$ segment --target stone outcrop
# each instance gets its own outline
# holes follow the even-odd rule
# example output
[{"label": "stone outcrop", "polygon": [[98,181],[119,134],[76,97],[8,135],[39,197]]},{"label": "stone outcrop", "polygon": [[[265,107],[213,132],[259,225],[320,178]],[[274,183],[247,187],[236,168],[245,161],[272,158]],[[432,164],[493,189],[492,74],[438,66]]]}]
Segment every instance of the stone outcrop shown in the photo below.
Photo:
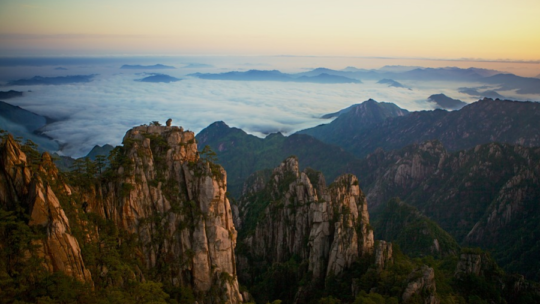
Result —
[{"label": "stone outcrop", "polygon": [[[400,150],[387,152],[380,150],[368,156],[358,168],[359,177],[371,210],[379,211],[389,199],[396,197],[417,208],[419,212],[436,222],[462,245],[473,247],[480,247],[492,250],[494,256],[505,268],[512,259],[512,271],[518,271],[528,278],[534,278],[538,276],[540,265],[536,259],[531,259],[538,245],[538,239],[531,234],[517,231],[537,231],[536,218],[539,211],[537,202],[540,198],[540,188],[535,186],[540,182],[540,149],[533,147],[526,147],[495,143],[479,145],[470,150],[448,153],[439,141],[431,141],[420,144],[411,145]],[[437,252],[437,247],[444,252],[444,242],[439,238],[436,243],[432,241],[433,254]]]},{"label": "stone outcrop", "polygon": [[384,241],[381,240],[376,243],[375,250],[375,263],[379,269],[383,269],[387,265],[391,264],[393,261],[393,257],[392,255],[393,251],[392,247],[392,243]]},{"label": "stone outcrop", "polygon": [[78,240],[72,235],[70,223],[56,195],[51,186],[52,183],[61,183],[60,187],[69,193],[70,187],[57,180],[57,172],[48,153],[44,153],[37,169],[32,167],[32,165],[18,143],[9,135],[2,143],[0,149],[0,205],[7,210],[27,210],[28,222],[29,227],[39,227],[45,231],[45,236],[31,242],[36,247],[33,252],[25,252],[26,256],[36,255],[42,259],[44,268],[51,272],[62,272],[83,282],[92,283],[91,273],[85,266]]},{"label": "stone outcrop", "polygon": [[454,276],[457,281],[461,281],[470,282],[470,277],[479,277],[504,293],[511,299],[522,299],[524,294],[528,294],[528,297],[535,297],[540,298],[540,286],[537,282],[531,281],[527,281],[522,275],[512,274],[507,274],[499,268],[495,261],[486,253],[478,251],[473,251],[469,250],[461,253],[460,258],[455,271]]},{"label": "stone outcrop", "polygon": [[369,202],[371,208],[376,207],[394,197],[406,198],[413,189],[423,188],[425,180],[440,172],[442,166],[449,155],[441,143],[437,141],[428,141],[421,144],[413,145],[402,150],[387,153],[380,149],[367,157],[364,163],[365,172],[373,172],[362,181],[368,186],[366,198]]},{"label": "stone outcrop", "polygon": [[485,275],[487,271],[491,272],[495,270],[496,266],[495,262],[484,253],[463,253],[460,255],[460,259],[456,267],[455,276],[460,277],[464,275],[471,275],[481,276]]},{"label": "stone outcrop", "polygon": [[[233,223],[231,207],[226,196],[227,188],[226,173],[221,166],[213,164],[210,160],[211,156],[197,152],[197,146],[193,132],[187,131],[175,126],[139,126],[128,131],[124,138],[124,154],[120,155],[122,162],[116,169],[117,179],[103,186],[102,195],[91,204],[93,209],[110,217],[121,227],[127,231],[136,234],[143,245],[141,249],[145,259],[146,267],[150,269],[167,264],[169,268],[168,274],[162,278],[172,281],[174,285],[191,287],[195,293],[203,295],[200,300],[207,302],[223,301],[229,303],[236,303],[242,301],[237,282],[234,250],[236,243],[236,230]],[[217,293],[218,297],[208,296]]]},{"label": "stone outcrop", "polygon": [[421,295],[423,299],[423,304],[436,304],[440,303],[439,299],[437,298],[436,293],[435,274],[433,268],[424,265],[419,268],[414,270],[409,276],[407,280],[408,282],[404,292],[402,296],[403,303],[411,303],[411,298],[415,295]]},{"label": "stone outcrop", "polygon": [[[123,146],[112,151],[110,167],[99,179],[92,179],[94,174],[74,185],[64,183],[48,154],[44,154],[41,163],[33,168],[16,142],[10,137],[2,144],[0,176],[0,204],[8,210],[21,206],[28,210],[29,225],[43,227],[46,231],[46,238],[35,241],[38,246],[35,254],[43,259],[45,268],[51,272],[60,271],[83,282],[93,283],[91,272],[101,281],[121,285],[130,280],[145,281],[145,274],[152,274],[148,279],[192,290],[196,300],[200,303],[238,303],[242,301],[236,276],[236,266],[234,252],[237,232],[234,226],[231,208],[227,196],[227,176],[223,168],[213,163],[213,153],[207,149],[198,153],[194,133],[175,126],[144,125],[128,130],[123,141]],[[102,218],[111,223],[126,236],[137,242],[133,254],[145,269],[131,269],[119,278],[107,278],[111,271],[105,264],[93,265],[90,272],[85,266],[79,241],[101,248],[99,232],[92,223],[82,219],[79,213],[88,213]],[[81,231],[75,238],[71,231],[70,224],[74,220]],[[129,242],[118,235],[115,244]],[[64,210],[69,205],[71,212],[69,219]]]},{"label": "stone outcrop", "polygon": [[[357,178],[349,174],[340,177],[327,188],[322,174],[310,169],[300,173],[298,161],[295,157],[290,157],[277,167],[262,188],[260,179],[253,179],[254,184],[259,191],[245,189],[246,195],[238,202],[238,213],[244,224],[240,233],[244,251],[238,254],[240,276],[249,279],[246,273],[255,266],[247,257],[265,261],[270,265],[277,262],[285,262],[294,256],[307,263],[307,270],[311,272],[313,281],[324,280],[329,274],[338,275],[362,257],[372,254],[374,245],[373,232],[369,226],[369,216],[367,210],[367,203],[359,187]],[[249,218],[258,218],[258,222],[249,222]]]}]

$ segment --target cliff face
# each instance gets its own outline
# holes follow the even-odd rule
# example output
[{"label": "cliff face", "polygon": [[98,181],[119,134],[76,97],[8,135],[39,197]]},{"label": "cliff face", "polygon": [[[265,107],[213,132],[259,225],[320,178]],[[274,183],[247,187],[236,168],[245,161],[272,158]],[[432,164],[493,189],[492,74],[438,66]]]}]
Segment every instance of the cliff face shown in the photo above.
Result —
[{"label": "cliff face", "polygon": [[[238,203],[239,217],[242,223],[240,242],[242,249],[238,251],[239,266],[239,276],[247,281],[253,280],[249,273],[255,273],[274,263],[285,263],[293,259],[304,265],[311,276],[313,282],[323,281],[329,275],[337,276],[360,258],[371,255],[374,248],[373,233],[369,225],[369,216],[367,210],[367,203],[359,187],[357,178],[351,175],[344,175],[326,188],[323,175],[310,169],[300,173],[298,162],[295,156],[287,159],[275,169],[263,188],[259,177],[253,179],[252,187],[246,187],[245,195]],[[255,261],[265,261],[265,266]]]},{"label": "cliff face", "polygon": [[501,294],[507,298],[518,303],[533,302],[537,302],[540,297],[540,286],[535,282],[525,280],[523,276],[514,274],[507,274],[499,268],[495,261],[486,253],[470,250],[461,253],[454,275],[455,279],[458,285],[462,284],[471,288],[477,288],[476,284],[483,281],[485,286],[489,284],[495,288]]},{"label": "cliff face", "polygon": [[439,304],[440,302],[436,295],[436,291],[435,274],[434,269],[424,265],[422,267],[414,270],[409,276],[407,280],[408,282],[404,292],[402,296],[403,303],[416,303],[411,300],[412,296],[416,294],[424,294],[423,304]]},{"label": "cliff face", "polygon": [[539,244],[535,233],[540,230],[540,225],[538,220],[540,191],[536,186],[540,179],[540,149],[496,143],[479,145],[472,149],[451,153],[447,152],[439,141],[432,141],[417,145],[412,145],[397,151],[385,152],[380,150],[368,156],[358,169],[361,182],[371,209],[378,213],[391,197],[399,197],[405,202],[417,208],[420,212],[436,222],[460,243],[469,246],[479,246],[493,250],[494,257],[505,267],[512,260],[512,265],[508,270],[525,274],[529,278],[539,278],[537,263],[532,256]]},{"label": "cliff face", "polygon": [[[28,225],[44,227],[47,236],[39,242],[38,254],[44,258],[44,264],[50,272],[60,271],[81,281],[92,283],[92,277],[85,265],[85,259],[92,262],[91,271],[101,283],[110,282],[121,285],[130,280],[138,280],[143,282],[147,279],[165,283],[176,288],[189,288],[197,301],[205,303],[237,303],[242,301],[237,282],[234,251],[236,243],[236,231],[233,224],[232,213],[226,194],[227,189],[226,174],[222,167],[211,162],[213,156],[211,151],[198,152],[193,132],[184,132],[181,128],[168,126],[140,126],[128,131],[123,141],[124,146],[116,148],[112,154],[110,167],[97,178],[87,170],[88,178],[79,180],[95,182],[71,186],[63,182],[47,153],[37,169],[32,169],[20,147],[9,137],[1,149],[2,165],[0,176],[0,203],[6,206],[17,204],[28,209],[29,220]],[[124,253],[138,264],[119,277],[111,277],[111,271],[116,271],[122,267],[94,257],[97,253],[106,251],[108,246],[118,247],[128,243],[133,244],[131,252]],[[113,240],[107,245],[100,233],[108,226],[94,224],[104,220],[111,224]],[[77,240],[71,233],[70,222],[74,221],[80,229]],[[66,207],[75,210],[69,219],[64,211]],[[88,256],[81,255],[81,247],[86,247],[88,253],[95,252]]]},{"label": "cliff face", "polygon": [[[0,149],[0,204],[4,210],[15,212],[23,211],[22,217],[27,218],[27,225],[33,228],[45,232],[41,238],[30,240],[33,248],[22,252],[22,256],[13,257],[23,263],[33,255],[41,259],[42,266],[51,273],[60,271],[83,282],[92,283],[92,277],[90,271],[85,266],[78,240],[71,233],[70,222],[60,204],[61,203],[50,185],[55,184],[67,193],[71,192],[70,187],[58,180],[57,172],[48,153],[44,153],[38,167],[32,169],[32,165],[18,143],[9,135],[4,141]],[[10,244],[2,244],[0,247],[12,245]]]},{"label": "cliff face", "polygon": [[140,126],[128,131],[123,140],[124,150],[117,158],[118,167],[113,166],[115,178],[103,186],[101,194],[95,201],[90,204],[91,208],[114,220],[116,224],[131,233],[137,234],[140,241],[146,267],[167,270],[159,274],[163,279],[172,281],[174,285],[191,286],[196,294],[202,294],[205,302],[224,301],[232,303],[241,302],[236,275],[234,256],[234,249],[236,242],[236,232],[232,219],[232,213],[229,202],[225,195],[227,190],[226,173],[220,166],[200,157],[193,133],[174,126]]}]

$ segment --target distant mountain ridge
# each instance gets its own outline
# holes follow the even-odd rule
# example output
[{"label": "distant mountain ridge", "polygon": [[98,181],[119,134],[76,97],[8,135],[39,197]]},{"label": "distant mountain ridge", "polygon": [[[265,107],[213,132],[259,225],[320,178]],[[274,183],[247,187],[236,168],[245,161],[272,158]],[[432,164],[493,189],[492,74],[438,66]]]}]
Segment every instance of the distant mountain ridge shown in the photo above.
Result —
[{"label": "distant mountain ridge", "polygon": [[12,90],[8,91],[0,91],[0,99],[3,100],[12,98],[17,97],[21,97],[23,96],[23,92]]},{"label": "distant mountain ridge", "polygon": [[433,139],[438,139],[451,151],[471,148],[477,145],[494,141],[529,146],[540,146],[540,103],[503,100],[495,100],[486,98],[468,105],[459,110],[450,112],[442,110],[411,112],[405,115],[390,114],[373,121],[358,118],[350,111],[345,112],[329,124],[319,126],[297,132],[301,134],[308,134],[324,142],[338,145],[359,157],[364,157],[378,148],[389,150],[399,149],[407,145]]},{"label": "distant mountain ridge", "polygon": [[14,105],[0,101],[0,129],[6,130],[18,137],[22,137],[25,140],[30,140],[39,145],[40,149],[43,149],[47,151],[57,151],[59,147],[58,143],[50,138],[40,133],[39,129],[46,125],[51,120],[48,118],[34,113]]},{"label": "distant mountain ridge", "polygon": [[141,79],[137,79],[136,81],[154,83],[167,83],[176,82],[182,80],[182,79],[163,74],[154,73],[149,76],[145,77]]},{"label": "distant mountain ridge", "polygon": [[463,87],[458,89],[459,92],[462,93],[482,98],[503,99],[505,97],[494,90],[479,91],[480,88],[471,88]]},{"label": "distant mountain ridge", "polygon": [[330,123],[299,131],[298,134],[306,134],[314,137],[324,142],[338,145],[343,147],[347,147],[346,143],[349,137],[357,137],[364,130],[369,128],[374,125],[382,123],[388,118],[394,117],[405,116],[409,115],[409,111],[400,108],[396,105],[392,103],[378,102],[372,99],[370,99],[360,104],[354,105],[335,113],[331,113],[323,116],[323,118],[329,118],[337,116],[335,120]]},{"label": "distant mountain ridge", "polygon": [[361,80],[349,78],[339,75],[337,75],[321,72],[314,75],[299,75],[283,73],[277,70],[250,70],[245,72],[240,72],[236,71],[216,74],[208,73],[203,74],[199,73],[189,74],[188,76],[196,77],[201,79],[218,80],[249,81],[269,81],[292,82],[321,83],[361,83]]},{"label": "distant mountain ridge", "polygon": [[21,85],[58,85],[76,83],[84,83],[91,82],[96,75],[95,73],[90,75],[74,75],[53,77],[49,77],[35,76],[29,79],[22,79],[10,81],[6,85],[14,85],[12,86]]},{"label": "distant mountain ridge", "polygon": [[398,82],[394,80],[390,79],[383,79],[381,80],[380,80],[376,83],[383,84],[387,84],[389,88],[390,87],[405,88],[406,88],[410,90],[410,88],[405,87],[405,86]]},{"label": "distant mountain ridge", "polygon": [[[214,74],[209,73],[203,74],[201,72],[188,75],[204,79],[245,81],[290,81],[324,83],[359,83],[363,80],[383,81],[391,86],[400,87],[397,80],[424,81],[477,82],[498,86],[497,90],[515,90],[519,94],[540,94],[540,79],[518,76],[495,70],[476,68],[469,68],[465,69],[454,67],[435,68],[389,67],[368,70],[349,67],[342,70],[337,70],[321,67],[309,71],[292,74],[283,73],[277,70],[251,70],[244,72],[236,71]],[[477,95],[481,97],[497,97],[492,95]],[[319,77],[324,73],[325,77]]]},{"label": "distant mountain ridge", "polygon": [[131,65],[125,64],[120,67],[120,69],[177,69],[173,66],[169,66],[161,64],[149,65]]},{"label": "distant mountain ridge", "polygon": [[451,98],[442,93],[440,94],[434,94],[428,97],[428,101],[436,104],[442,109],[453,110],[460,109],[464,106],[468,104],[464,102],[463,101]]}]

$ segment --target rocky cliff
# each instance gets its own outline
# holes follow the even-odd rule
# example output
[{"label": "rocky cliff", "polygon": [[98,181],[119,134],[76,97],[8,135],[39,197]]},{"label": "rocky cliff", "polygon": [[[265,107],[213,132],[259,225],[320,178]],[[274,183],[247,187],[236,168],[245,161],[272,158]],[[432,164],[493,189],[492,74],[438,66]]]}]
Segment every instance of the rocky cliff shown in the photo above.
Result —
[{"label": "rocky cliff", "polygon": [[457,289],[466,290],[464,289],[476,290],[481,296],[481,298],[492,302],[501,302],[502,298],[506,298],[508,302],[522,303],[529,302],[537,302],[540,298],[540,287],[538,283],[525,280],[523,276],[506,274],[488,254],[477,250],[466,249],[461,252],[454,274]]},{"label": "rocky cliff", "polygon": [[403,303],[415,303],[412,299],[413,295],[424,294],[428,296],[424,297],[423,303],[428,304],[436,304],[441,303],[436,296],[436,291],[435,274],[433,268],[424,265],[420,268],[414,270],[409,276],[407,280],[408,282],[404,292],[402,296]]},{"label": "rocky cliff", "polygon": [[196,293],[208,294],[215,291],[216,285],[221,293],[218,299],[208,299],[204,301],[215,301],[219,299],[231,302],[241,301],[237,283],[234,256],[234,249],[236,241],[236,231],[233,224],[231,208],[225,194],[227,190],[226,173],[221,167],[208,160],[201,159],[193,133],[174,126],[140,126],[128,131],[124,139],[124,152],[121,156],[123,162],[115,169],[116,180],[104,185],[102,194],[91,207],[111,217],[119,226],[132,233],[136,233],[141,241],[147,268],[164,267],[168,270],[163,279],[172,280],[173,284],[192,286]]},{"label": "rocky cliff", "polygon": [[[40,237],[30,238],[18,248],[9,248],[14,244],[2,238],[0,248],[8,248],[10,252],[19,254],[13,255],[8,254],[8,259],[12,261],[1,270],[9,272],[18,263],[28,263],[32,256],[38,258],[45,269],[50,272],[62,272],[83,282],[92,283],[92,277],[90,272],[85,266],[78,240],[72,235],[70,221],[64,212],[57,196],[53,190],[53,186],[69,194],[71,191],[70,187],[58,179],[58,172],[55,168],[48,153],[44,153],[41,160],[36,159],[30,160],[12,136],[8,135],[1,144],[0,149],[0,206],[11,215],[15,214],[19,218],[24,218],[25,222],[18,222],[22,225],[27,224],[31,229],[40,231]],[[9,217],[3,218],[3,232],[18,231],[9,229]]]},{"label": "rocky cliff", "polygon": [[345,175],[338,178],[327,188],[322,174],[310,169],[300,172],[298,161],[295,157],[290,157],[275,169],[264,185],[261,187],[263,176],[251,179],[252,184],[246,187],[245,195],[238,202],[238,217],[242,224],[240,232],[240,248],[238,252],[239,266],[239,276],[250,285],[257,279],[251,274],[263,272],[273,264],[298,263],[310,276],[307,283],[322,282],[329,276],[338,276],[362,257],[371,256],[374,249],[373,232],[369,225],[369,215],[367,211],[367,203],[359,187],[357,178],[351,175]]},{"label": "rocky cliff", "polygon": [[[33,242],[39,245],[34,254],[43,258],[43,264],[49,272],[61,272],[78,280],[103,287],[110,285],[124,287],[153,280],[172,290],[177,288],[183,296],[192,295],[197,301],[205,303],[237,303],[242,301],[237,282],[234,251],[237,236],[227,195],[226,171],[212,162],[213,154],[205,149],[199,153],[193,133],[174,126],[145,125],[129,130],[124,138],[122,147],[115,148],[110,156],[110,168],[98,171],[90,161],[83,162],[65,179],[59,175],[48,154],[43,154],[43,160],[36,166],[29,163],[19,145],[10,137],[5,140],[1,149],[0,202],[5,210],[27,209],[28,225],[42,227],[46,235]],[[76,238],[71,232],[70,223],[76,227]]]},{"label": "rocky cliff", "polygon": [[399,150],[387,152],[379,150],[367,157],[358,168],[360,180],[363,186],[370,209],[379,214],[388,200],[394,197],[399,197],[406,203],[418,208],[419,212],[433,220],[463,245],[480,246],[494,250],[494,257],[508,270],[521,272],[531,278],[538,278],[537,267],[529,267],[537,262],[532,256],[539,244],[536,234],[540,229],[537,219],[540,213],[537,202],[540,197],[538,182],[540,175],[540,149],[496,143],[479,145],[472,149],[451,153],[447,151],[440,141],[429,141],[424,143],[412,145]]}]

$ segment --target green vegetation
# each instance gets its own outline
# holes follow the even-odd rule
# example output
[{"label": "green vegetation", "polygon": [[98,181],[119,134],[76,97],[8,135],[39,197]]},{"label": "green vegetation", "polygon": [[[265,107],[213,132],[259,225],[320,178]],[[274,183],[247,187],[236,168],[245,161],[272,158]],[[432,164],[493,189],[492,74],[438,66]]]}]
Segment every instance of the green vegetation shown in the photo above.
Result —
[{"label": "green vegetation", "polygon": [[265,271],[256,274],[257,278],[250,288],[251,293],[253,294],[258,303],[265,303],[278,299],[287,303],[293,303],[297,291],[302,281],[307,274],[307,263],[300,263],[299,257],[293,257],[284,263],[274,263],[268,267]]},{"label": "green vegetation", "polygon": [[291,155],[297,155],[301,161],[301,171],[306,167],[316,168],[324,173],[326,177],[332,180],[343,173],[347,173],[358,160],[352,155],[335,146],[326,144],[306,135],[293,135],[286,137],[279,133],[269,135],[264,139],[249,135],[237,128],[230,128],[222,122],[216,122],[200,132],[197,136],[198,144],[207,145],[213,149],[227,173],[229,191],[233,197],[240,198],[244,181],[252,174],[257,171],[278,166],[282,160]]},{"label": "green vegetation", "polygon": [[[154,163],[158,171],[157,178],[149,184],[156,187],[160,184],[164,195],[172,204],[168,212],[155,211],[151,217],[141,220],[138,227],[140,233],[132,234],[118,228],[113,220],[90,210],[83,194],[98,190],[101,186],[117,183],[122,197],[134,189],[135,185],[122,179],[133,173],[133,161],[127,156],[128,148],[139,143],[127,140],[125,147],[116,147],[109,156],[110,167],[105,168],[105,158],[76,160],[69,173],[62,173],[53,181],[44,173],[37,173],[55,192],[70,223],[71,233],[79,242],[86,268],[92,273],[93,286],[80,282],[60,272],[49,273],[38,253],[50,227],[29,226],[28,206],[23,199],[2,202],[0,208],[0,303],[192,303],[202,297],[189,288],[190,273],[182,274],[186,282],[179,284],[170,281],[170,274],[193,257],[194,252],[188,249],[180,259],[168,255],[163,247],[173,241],[166,231],[169,218],[178,215],[186,216],[179,229],[194,228],[196,222],[204,216],[196,202],[188,199],[186,189],[163,176],[167,165],[163,156],[170,147],[163,138],[149,135]],[[424,216],[415,208],[396,200],[391,200],[382,209],[374,226],[377,237],[394,242],[392,260],[382,269],[373,264],[373,255],[360,259],[338,276],[330,274],[325,281],[313,281],[305,258],[294,255],[284,262],[275,263],[246,254],[253,266],[250,273],[251,280],[246,284],[259,303],[291,303],[296,299],[301,303],[400,303],[407,284],[422,275],[419,269],[424,265],[434,268],[438,299],[443,303],[539,303],[538,285],[515,275],[508,275],[481,249],[460,248],[455,240],[435,223]],[[491,209],[499,202],[494,192],[488,192],[489,184],[501,188],[510,171],[540,159],[535,151],[527,150],[528,162],[511,146],[499,146],[505,158],[492,157],[487,146],[473,152],[469,151],[460,156],[472,158],[477,154],[484,158],[482,163],[469,162],[457,171],[456,177],[431,181],[430,186],[458,184],[453,189],[463,190],[470,181],[479,187],[480,191],[466,194],[467,203],[477,199],[478,209],[486,203]],[[532,214],[511,223],[497,236],[508,251],[494,250],[494,257],[507,263],[508,267],[524,272],[530,277],[538,278],[540,266],[536,258],[540,228],[535,184],[524,178],[519,185],[527,196],[521,206]],[[269,217],[285,206],[284,194],[297,179],[293,172],[286,172],[276,181],[268,169],[250,177],[250,183],[267,184],[259,191],[248,193],[249,211],[241,210],[244,226],[239,235],[241,239],[252,234],[258,222],[266,218],[265,209],[272,205]],[[199,154],[201,162],[189,164],[197,176],[221,176],[221,168],[214,164],[218,155],[207,145]],[[478,255],[483,259],[481,274],[466,273],[455,274],[461,254]],[[41,157],[32,141],[21,146],[28,158],[28,166],[34,173],[41,163]],[[423,303],[430,291],[425,290],[412,296],[409,303]],[[308,168],[307,174],[315,187],[322,175]],[[148,269],[144,257],[151,252],[155,254],[155,267]],[[428,197],[418,190],[406,198],[412,201]],[[217,280],[229,283],[235,277],[223,271]],[[438,163],[438,159],[429,153],[422,156],[426,164]],[[65,181],[78,190],[68,196],[63,185]],[[247,245],[240,242],[236,252],[245,254]],[[474,216],[485,222],[488,213],[477,212]],[[209,295],[217,298],[219,294],[216,284]],[[492,175],[495,167],[503,168],[499,175]],[[295,214],[297,206],[290,203],[290,213]],[[279,134],[266,140],[280,142]],[[488,234],[487,246],[496,246]],[[432,249],[436,238],[440,250]],[[338,186],[349,186],[344,178]],[[517,238],[523,241],[519,244],[511,241]],[[449,169],[442,168],[440,172],[449,173]],[[513,166],[506,164],[506,159],[510,159]],[[0,179],[4,172],[0,167]]]},{"label": "green vegetation", "polygon": [[399,245],[403,252],[412,257],[432,256],[439,257],[456,254],[459,250],[459,245],[454,239],[434,222],[423,215],[415,208],[402,202],[397,197],[386,203],[384,208],[379,214],[374,224],[375,238],[392,242]]}]

